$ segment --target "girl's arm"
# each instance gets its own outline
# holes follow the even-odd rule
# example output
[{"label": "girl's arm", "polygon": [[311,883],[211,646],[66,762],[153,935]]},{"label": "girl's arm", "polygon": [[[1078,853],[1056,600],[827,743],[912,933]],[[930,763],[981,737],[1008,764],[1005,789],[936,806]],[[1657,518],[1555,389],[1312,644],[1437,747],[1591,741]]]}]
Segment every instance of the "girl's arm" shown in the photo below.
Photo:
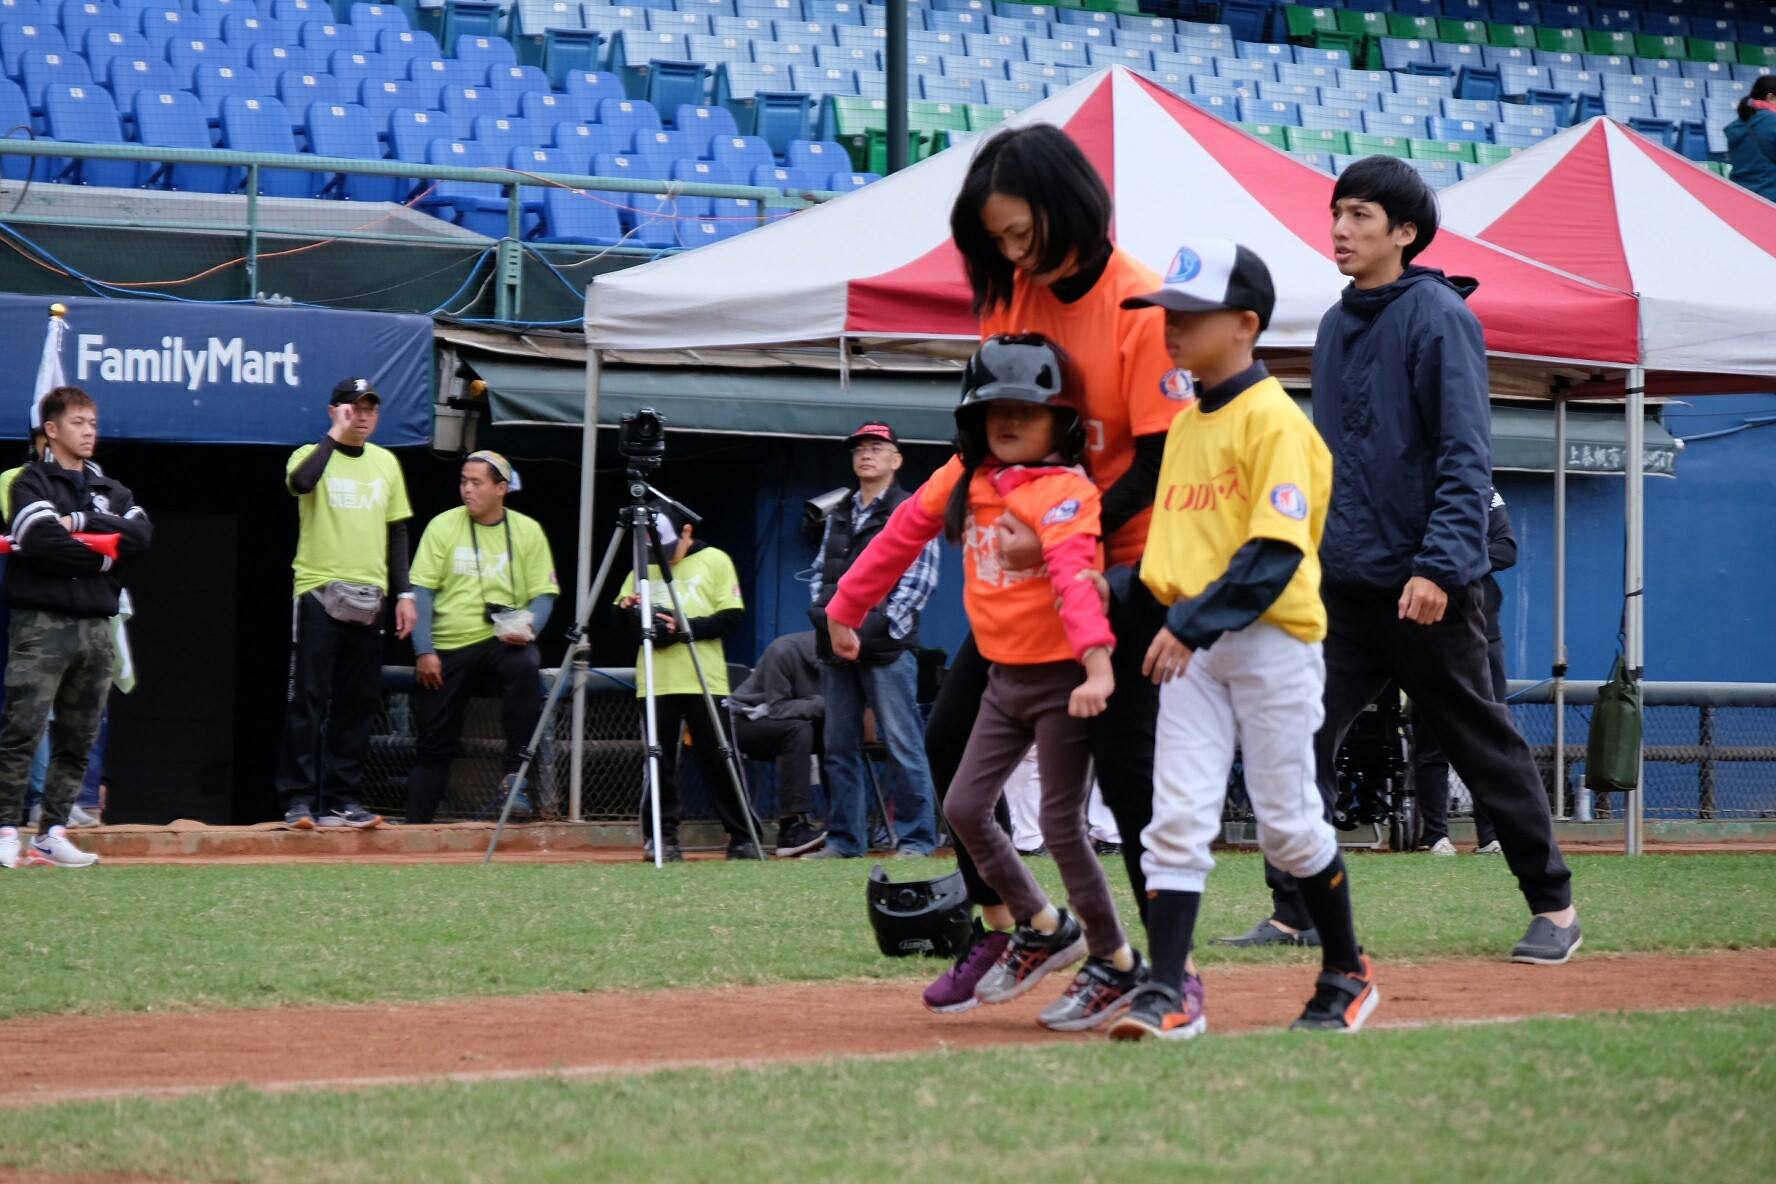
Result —
[{"label": "girl's arm", "polygon": [[856,559],[840,580],[835,594],[826,607],[827,620],[854,630],[862,624],[870,609],[884,600],[926,545],[942,531],[942,516],[923,509],[927,488],[923,487],[897,508],[883,529]]},{"label": "girl's arm", "polygon": [[1089,651],[1100,646],[1108,650],[1114,646],[1115,639],[1094,583],[1078,578],[1080,572],[1099,569],[1097,537],[1093,534],[1077,533],[1044,544],[1043,551],[1050,583],[1055,593],[1063,628],[1077,658],[1084,662]]}]

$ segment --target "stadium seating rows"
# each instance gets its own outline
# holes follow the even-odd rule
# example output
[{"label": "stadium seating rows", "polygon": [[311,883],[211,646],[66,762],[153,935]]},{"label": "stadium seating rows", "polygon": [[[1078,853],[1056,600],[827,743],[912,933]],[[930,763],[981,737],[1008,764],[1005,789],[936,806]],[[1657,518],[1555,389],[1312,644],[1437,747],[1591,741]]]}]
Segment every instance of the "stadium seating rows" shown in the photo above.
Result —
[{"label": "stadium seating rows", "polygon": [[[241,150],[787,189],[857,188],[884,170],[886,151],[885,7],[851,0],[654,0],[626,7],[561,0],[450,0],[441,8],[304,0],[0,0],[0,117],[10,129],[59,140]],[[968,0],[909,3],[910,149],[915,158],[970,137],[1109,64],[1120,64],[1326,172],[1375,151],[1405,157],[1435,185],[1450,183],[1595,114],[1620,119],[1700,161],[1725,151],[1720,131],[1755,77],[1776,70],[1776,28],[1741,19],[1734,0],[1663,0],[1623,10],[1516,0],[1393,0],[1390,12],[1373,0],[1333,10],[1246,0],[1186,6],[1197,21],[1140,12],[1133,0],[1091,0],[1092,8]],[[519,226],[528,239],[668,248],[721,240],[761,220],[756,202],[602,191],[589,195],[539,183],[520,190]],[[512,211],[498,185],[265,169],[260,186],[269,195],[403,202],[492,236],[506,235]],[[75,183],[230,192],[245,180],[242,168],[27,158],[4,156],[0,174]]]}]

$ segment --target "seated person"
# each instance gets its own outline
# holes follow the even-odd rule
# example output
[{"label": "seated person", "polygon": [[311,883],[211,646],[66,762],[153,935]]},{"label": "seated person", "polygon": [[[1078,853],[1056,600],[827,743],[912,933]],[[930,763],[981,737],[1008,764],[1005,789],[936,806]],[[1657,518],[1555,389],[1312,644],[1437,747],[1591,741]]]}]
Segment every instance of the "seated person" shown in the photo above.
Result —
[{"label": "seated person", "polygon": [[730,696],[736,722],[736,741],[746,756],[776,761],[779,790],[779,826],[775,854],[785,858],[818,848],[825,840],[824,831],[812,825],[810,763],[825,712],[813,630],[781,636],[768,646],[752,673]]}]

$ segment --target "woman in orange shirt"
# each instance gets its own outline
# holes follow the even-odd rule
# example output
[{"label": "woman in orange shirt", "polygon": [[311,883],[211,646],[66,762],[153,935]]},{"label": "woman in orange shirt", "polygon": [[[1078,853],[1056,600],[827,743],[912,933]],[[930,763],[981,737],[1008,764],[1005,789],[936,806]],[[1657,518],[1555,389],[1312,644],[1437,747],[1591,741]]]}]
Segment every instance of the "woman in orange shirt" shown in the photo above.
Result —
[{"label": "woman in orange shirt", "polygon": [[[1145,978],[1141,957],[1126,943],[1104,873],[1088,839],[1084,815],[1089,789],[1088,719],[1102,712],[1114,688],[1111,629],[1094,587],[1077,577],[1100,565],[1099,491],[1081,466],[1086,441],[1077,392],[1064,354],[1039,335],[989,337],[968,365],[957,420],[958,454],[901,505],[840,581],[826,612],[834,654],[854,659],[859,644],[855,630],[938,532],[964,548],[965,605],[982,653],[990,663],[989,679],[944,811],[960,843],[1016,920],[1016,931],[969,997],[942,1009],[956,1011],[1020,997],[1046,975],[1092,955],[1066,992],[1040,1014],[1040,1023],[1055,1030],[1080,1031],[1099,1026],[1124,1007]],[[993,815],[1006,778],[1033,742],[1041,775],[1041,830],[1078,918],[1050,903]],[[1005,562],[996,522],[1009,513],[1036,524],[1038,561],[1024,568]]]},{"label": "woman in orange shirt", "polygon": [[[1187,376],[1175,370],[1165,347],[1163,313],[1156,309],[1124,310],[1121,301],[1159,287],[1159,277],[1109,240],[1114,206],[1102,180],[1073,141],[1052,125],[1035,125],[997,134],[978,149],[951,213],[952,233],[969,275],[983,338],[996,333],[1040,333],[1060,346],[1072,360],[1082,384],[1086,458],[1102,499],[1102,532],[1112,570],[1111,624],[1118,638],[1152,638],[1163,619],[1133,573],[1143,550],[1166,430],[1193,393]],[[1091,720],[1090,743],[1098,783],[1121,832],[1124,862],[1138,905],[1145,904],[1139,835],[1151,819],[1152,765],[1157,696],[1139,670],[1142,645],[1134,642],[1114,651],[1116,690],[1104,713]],[[934,781],[941,796],[956,772],[986,684],[987,665],[970,637],[956,655],[931,715],[926,744]],[[957,860],[988,926],[977,929],[975,945],[926,991],[926,1005],[938,1011],[965,1000],[1008,941],[1013,917],[960,849]],[[1004,523],[1008,560],[1023,567],[1041,562],[1027,523]]]}]

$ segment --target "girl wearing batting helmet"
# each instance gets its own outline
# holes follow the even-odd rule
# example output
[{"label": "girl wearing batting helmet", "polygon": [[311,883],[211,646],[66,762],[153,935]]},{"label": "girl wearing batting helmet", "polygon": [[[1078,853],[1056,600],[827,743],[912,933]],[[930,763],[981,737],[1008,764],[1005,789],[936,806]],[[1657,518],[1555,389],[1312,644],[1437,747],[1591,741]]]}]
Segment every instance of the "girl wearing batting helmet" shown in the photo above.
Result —
[{"label": "girl wearing batting helmet", "polygon": [[[834,653],[854,658],[859,644],[855,629],[892,588],[918,552],[940,532],[964,547],[964,601],[980,652],[990,664],[983,698],[945,805],[945,816],[982,878],[1010,911],[1017,927],[966,999],[953,1001],[948,1012],[1012,1000],[1030,990],[1046,975],[1090,957],[1064,995],[1042,1012],[1040,1023],[1060,1031],[1084,1030],[1108,1021],[1145,977],[1140,957],[1124,938],[1105,876],[1088,838],[1084,816],[1089,780],[1088,720],[1102,713],[1116,685],[1111,662],[1114,638],[1094,585],[1078,576],[1100,564],[1101,495],[1086,471],[1087,429],[1079,410],[1079,391],[1066,355],[1045,337],[1024,335],[989,337],[967,366],[957,418],[958,454],[903,504],[845,575],[826,611]],[[1042,783],[1041,830],[1078,918],[1050,903],[993,815],[1004,779],[1034,742]],[[998,520],[1014,513],[1036,529],[1041,559],[1031,567],[1007,561]]]}]

